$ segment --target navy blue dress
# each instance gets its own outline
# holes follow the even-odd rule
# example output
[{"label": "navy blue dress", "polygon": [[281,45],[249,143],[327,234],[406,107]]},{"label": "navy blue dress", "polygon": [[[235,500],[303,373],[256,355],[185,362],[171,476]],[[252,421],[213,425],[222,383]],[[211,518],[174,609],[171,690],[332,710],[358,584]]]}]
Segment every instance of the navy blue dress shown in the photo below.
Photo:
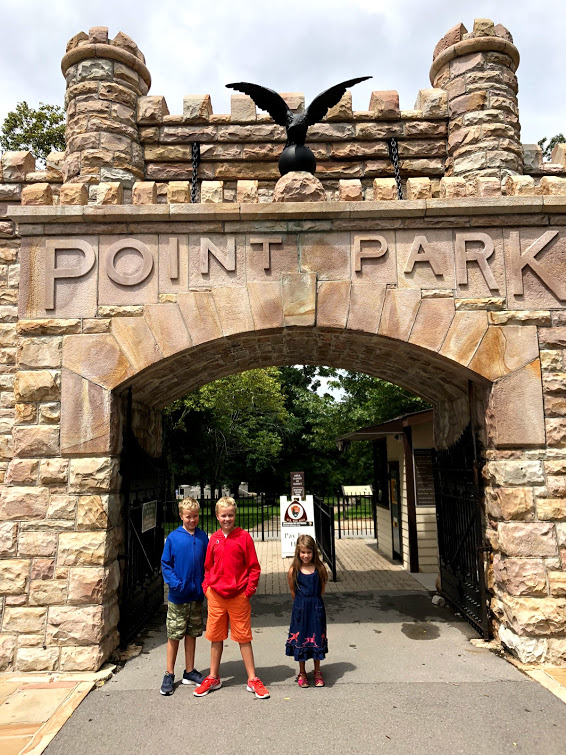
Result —
[{"label": "navy blue dress", "polygon": [[304,574],[299,571],[297,575],[297,582],[288,639],[286,645],[286,655],[294,657],[295,661],[305,661],[309,659],[323,660],[328,650],[325,606],[321,596],[321,588],[320,579],[316,568],[312,574]]}]

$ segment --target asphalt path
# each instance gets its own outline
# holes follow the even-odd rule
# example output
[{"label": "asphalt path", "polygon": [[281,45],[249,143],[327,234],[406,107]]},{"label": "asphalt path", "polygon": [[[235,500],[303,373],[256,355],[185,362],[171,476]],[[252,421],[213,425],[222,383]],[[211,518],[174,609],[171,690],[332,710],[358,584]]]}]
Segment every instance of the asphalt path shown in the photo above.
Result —
[{"label": "asphalt path", "polygon": [[[433,607],[429,593],[362,593],[327,596],[329,653],[322,665],[327,687],[315,688],[301,689],[296,684],[297,665],[283,653],[291,607],[287,596],[256,596],[253,600],[254,649],[258,675],[270,690],[271,699],[259,700],[245,690],[246,679],[237,644],[227,640],[221,670],[222,688],[203,698],[194,698],[191,687],[176,684],[182,675],[182,661],[178,662],[175,694],[166,698],[158,693],[165,667],[165,611],[156,616],[143,635],[143,653],[128,662],[111,680],[88,696],[47,748],[47,755],[109,755],[166,755],[180,753],[240,753],[269,755],[323,753],[389,753],[397,755],[516,754],[564,755],[566,751],[566,709],[561,701],[495,653],[470,643],[476,632],[447,608]],[[203,637],[197,641],[197,668],[208,672],[209,644]]]}]

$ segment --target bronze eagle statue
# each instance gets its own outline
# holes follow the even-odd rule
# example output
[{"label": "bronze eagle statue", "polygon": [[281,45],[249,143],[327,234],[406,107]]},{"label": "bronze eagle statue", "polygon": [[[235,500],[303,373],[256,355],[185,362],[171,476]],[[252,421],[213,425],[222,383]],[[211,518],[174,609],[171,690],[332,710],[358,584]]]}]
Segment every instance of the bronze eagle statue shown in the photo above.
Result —
[{"label": "bronze eagle statue", "polygon": [[302,113],[293,113],[281,95],[273,90],[260,85],[247,82],[242,82],[227,84],[227,87],[248,95],[260,109],[267,111],[276,123],[286,129],[287,139],[285,147],[279,161],[279,167],[281,175],[294,170],[305,170],[314,174],[316,167],[316,160],[311,150],[304,144],[309,126],[321,121],[327,113],[329,109],[337,104],[349,88],[372,77],[366,76],[347,80],[331,87],[318,95]]}]

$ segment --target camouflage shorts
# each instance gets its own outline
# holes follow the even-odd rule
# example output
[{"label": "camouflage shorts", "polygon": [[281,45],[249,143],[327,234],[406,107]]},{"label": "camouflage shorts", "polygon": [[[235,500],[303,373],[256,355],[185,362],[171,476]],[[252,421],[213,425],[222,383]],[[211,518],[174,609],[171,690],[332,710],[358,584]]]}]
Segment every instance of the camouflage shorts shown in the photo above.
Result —
[{"label": "camouflage shorts", "polygon": [[195,601],[184,604],[175,604],[168,601],[168,606],[166,624],[167,638],[180,641],[187,635],[193,637],[200,637],[203,633],[203,601]]}]

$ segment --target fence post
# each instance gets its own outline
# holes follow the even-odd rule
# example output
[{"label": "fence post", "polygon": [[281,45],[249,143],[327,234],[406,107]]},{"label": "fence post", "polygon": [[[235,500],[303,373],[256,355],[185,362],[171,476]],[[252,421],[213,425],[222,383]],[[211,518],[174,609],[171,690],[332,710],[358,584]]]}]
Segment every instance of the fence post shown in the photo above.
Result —
[{"label": "fence post", "polygon": [[341,502],[341,498],[339,494],[337,497],[338,521],[338,536],[340,540],[341,538],[341,516],[340,512]]},{"label": "fence post", "polygon": [[264,522],[265,520],[264,512],[265,510],[265,501],[262,495],[261,502],[261,520],[262,538],[262,542],[266,541],[265,540]]}]

